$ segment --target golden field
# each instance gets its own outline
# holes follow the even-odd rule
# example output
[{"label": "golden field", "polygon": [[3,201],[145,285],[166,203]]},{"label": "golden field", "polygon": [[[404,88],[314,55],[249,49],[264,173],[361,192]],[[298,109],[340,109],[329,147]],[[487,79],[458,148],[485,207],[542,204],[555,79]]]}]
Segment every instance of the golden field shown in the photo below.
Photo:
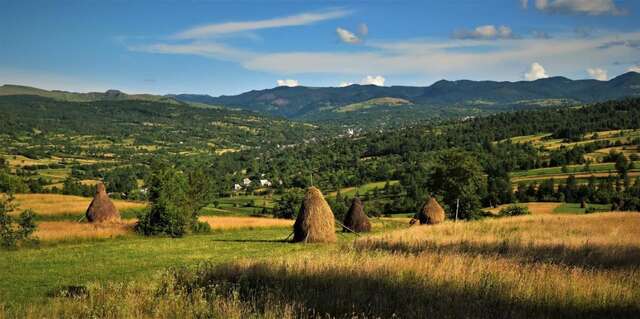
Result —
[{"label": "golden field", "polygon": [[42,315],[72,317],[198,318],[203,317],[250,318],[388,318],[392,317],[411,318],[637,318],[640,314],[640,216],[636,213],[600,213],[587,215],[557,215],[547,214],[456,223],[450,222],[434,226],[416,226],[344,241],[336,245],[311,245],[312,249],[293,253],[289,256],[269,259],[250,259],[169,270],[152,281],[88,285],[88,293],[72,298],[55,298],[46,304],[29,308],[27,317],[37,318]]},{"label": "golden field", "polygon": [[283,227],[292,227],[294,221],[286,219],[265,218],[259,217],[247,217],[205,216],[200,216],[199,220],[207,223],[215,230],[228,230],[233,229],[256,228]]},{"label": "golden field", "polygon": [[40,240],[46,241],[79,239],[96,238],[113,238],[133,234],[134,228],[135,220],[124,220],[119,222],[100,224],[92,224],[84,222],[60,221],[46,221],[38,223],[38,227],[34,235]]},{"label": "golden field", "polygon": [[[40,215],[82,214],[85,213],[92,199],[92,198],[78,196],[54,194],[15,194],[15,203],[19,205],[18,210],[31,209]],[[129,209],[137,209],[145,207],[147,203],[119,200],[113,200],[116,207],[121,211]]]}]

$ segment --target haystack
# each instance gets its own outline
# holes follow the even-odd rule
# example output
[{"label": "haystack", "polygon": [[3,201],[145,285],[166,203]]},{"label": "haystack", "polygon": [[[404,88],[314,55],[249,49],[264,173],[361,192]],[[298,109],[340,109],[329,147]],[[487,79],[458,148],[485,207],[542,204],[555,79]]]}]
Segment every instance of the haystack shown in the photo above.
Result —
[{"label": "haystack", "polygon": [[364,212],[364,208],[363,204],[359,198],[355,197],[345,217],[344,222],[344,226],[348,227],[348,229],[343,229],[343,231],[347,231],[349,229],[356,232],[369,232],[371,229],[371,224],[367,216]]},{"label": "haystack", "polygon": [[120,214],[115,206],[108,196],[105,186],[102,182],[97,185],[96,193],[86,212],[86,217],[89,222],[96,223],[115,221],[120,220]]},{"label": "haystack", "polygon": [[445,212],[443,208],[442,208],[434,197],[431,197],[423,206],[421,210],[413,218],[419,220],[420,224],[437,224],[443,222],[445,219]]},{"label": "haystack", "polygon": [[294,233],[293,242],[317,243],[324,242],[335,242],[336,240],[334,215],[330,207],[319,190],[314,187],[309,187],[306,192],[300,211],[294,224]]}]

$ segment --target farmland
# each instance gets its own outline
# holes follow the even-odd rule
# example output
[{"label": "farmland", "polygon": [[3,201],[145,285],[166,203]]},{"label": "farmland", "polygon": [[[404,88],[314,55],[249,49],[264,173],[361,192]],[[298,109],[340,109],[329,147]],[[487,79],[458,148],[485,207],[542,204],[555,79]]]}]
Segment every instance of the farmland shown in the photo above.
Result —
[{"label": "farmland", "polygon": [[[92,313],[107,317],[193,317],[205,314],[232,317],[258,316],[291,318],[310,312],[319,316],[352,313],[358,316],[385,317],[401,312],[406,317],[439,316],[450,317],[483,316],[496,318],[517,316],[594,318],[613,315],[619,318],[636,316],[640,312],[639,295],[640,225],[634,213],[602,213],[585,216],[549,214],[454,224],[449,222],[439,226],[402,228],[358,238],[348,235],[342,236],[338,245],[295,245],[281,242],[289,228],[274,228],[217,232],[213,234],[174,239],[128,237],[59,244],[14,252],[0,252],[3,269],[9,269],[1,294],[18,303],[4,310],[13,313],[24,311],[34,317],[44,314],[83,316]],[[87,286],[88,291],[74,298],[44,298],[64,287]],[[43,269],[47,275],[36,274],[31,269]],[[467,303],[465,307],[450,307],[454,304]],[[177,267],[168,272],[162,271],[171,266]],[[153,299],[159,294],[167,298]],[[103,308],[109,304],[121,306]],[[407,294],[417,297],[407,299]]]}]

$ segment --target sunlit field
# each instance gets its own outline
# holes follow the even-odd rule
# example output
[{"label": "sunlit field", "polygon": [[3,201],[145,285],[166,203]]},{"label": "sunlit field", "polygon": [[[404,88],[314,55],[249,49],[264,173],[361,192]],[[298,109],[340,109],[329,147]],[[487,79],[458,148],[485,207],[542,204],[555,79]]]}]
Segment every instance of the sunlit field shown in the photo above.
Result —
[{"label": "sunlit field", "polygon": [[[53,194],[17,194],[15,197],[15,202],[18,206],[18,210],[31,209],[37,214],[49,216],[71,214],[84,214],[92,199],[87,197]],[[118,200],[113,200],[116,207],[121,211],[132,209],[139,209],[145,207],[147,203]]]},{"label": "sunlit field", "polygon": [[[46,314],[55,316],[176,318],[219,317],[241,318],[252,317],[278,318],[321,317],[386,317],[419,318],[431,317],[454,318],[468,317],[481,318],[636,318],[640,313],[640,220],[636,213],[600,213],[587,215],[546,214],[470,222],[449,222],[435,226],[401,226],[397,229],[361,237],[342,237],[338,245],[303,245],[268,241],[276,233],[255,233],[243,243],[247,252],[265,245],[271,247],[270,258],[256,259],[243,253],[239,258],[209,260],[207,263],[176,268],[153,275],[153,280],[106,283],[96,278],[80,288],[61,289],[42,304],[11,308],[33,318]],[[280,237],[289,231],[282,228]],[[199,241],[209,238],[197,236]]]}]

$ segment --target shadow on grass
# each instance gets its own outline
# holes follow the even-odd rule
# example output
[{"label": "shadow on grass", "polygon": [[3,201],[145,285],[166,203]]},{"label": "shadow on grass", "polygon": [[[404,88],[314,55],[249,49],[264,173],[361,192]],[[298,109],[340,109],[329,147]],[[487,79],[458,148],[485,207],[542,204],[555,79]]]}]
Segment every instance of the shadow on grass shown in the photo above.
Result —
[{"label": "shadow on grass", "polygon": [[545,295],[533,300],[510,295],[508,287],[494,275],[486,275],[479,279],[478,284],[470,285],[430,281],[426,278],[418,278],[416,274],[405,273],[401,276],[397,275],[400,270],[364,272],[357,269],[343,271],[338,268],[315,268],[292,271],[281,266],[264,263],[258,263],[245,266],[233,264],[211,266],[192,272],[186,271],[174,273],[175,288],[188,293],[202,289],[209,290],[211,295],[238,295],[241,300],[251,303],[259,310],[274,304],[294,308],[296,318],[314,317],[349,318],[363,317],[386,318],[570,318],[639,318],[640,306],[618,301],[592,302],[549,298]]},{"label": "shadow on grass", "polygon": [[577,266],[585,268],[614,269],[619,268],[636,268],[640,263],[640,248],[635,246],[613,245],[607,245],[587,243],[579,246],[570,246],[559,244],[538,244],[534,245],[512,240],[504,240],[499,242],[481,243],[465,241],[453,243],[441,244],[433,242],[411,243],[376,241],[356,244],[356,249],[361,251],[368,250],[382,250],[396,253],[417,254],[424,252],[438,252],[454,254],[466,253],[474,255],[487,255],[518,259],[528,262],[541,262],[561,264],[569,266]]},{"label": "shadow on grass", "polygon": [[217,242],[226,242],[247,243],[288,243],[290,242],[284,239],[274,239],[270,240],[264,239],[213,239],[210,241]]}]

